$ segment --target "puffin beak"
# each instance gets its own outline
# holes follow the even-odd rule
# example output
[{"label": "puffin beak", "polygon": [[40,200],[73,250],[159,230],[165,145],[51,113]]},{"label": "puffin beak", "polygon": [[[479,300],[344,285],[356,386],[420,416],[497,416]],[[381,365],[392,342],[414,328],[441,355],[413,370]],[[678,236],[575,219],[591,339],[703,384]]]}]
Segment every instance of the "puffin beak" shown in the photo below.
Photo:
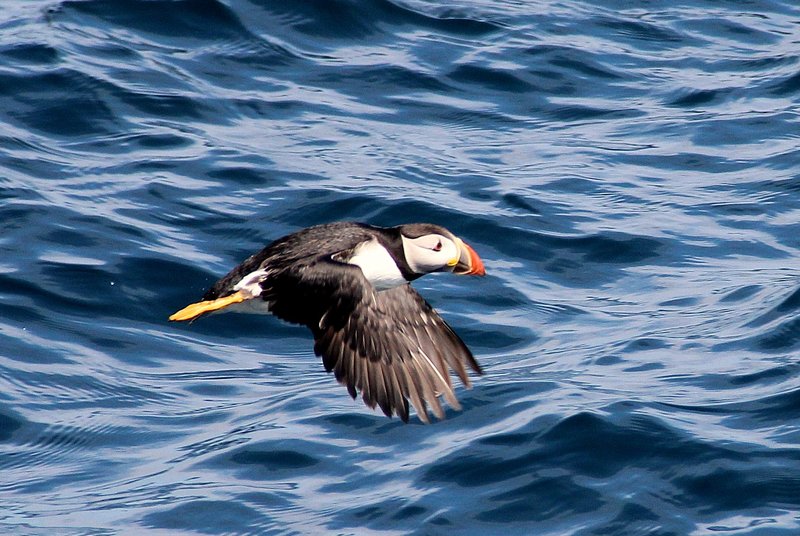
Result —
[{"label": "puffin beak", "polygon": [[233,304],[245,301],[248,297],[240,290],[230,295],[218,299],[193,303],[178,311],[169,317],[169,321],[181,321],[192,320],[204,314],[221,309]]},{"label": "puffin beak", "polygon": [[459,248],[460,254],[459,258],[454,260],[454,264],[453,273],[463,275],[476,275],[481,276],[485,275],[485,269],[482,261],[475,251],[467,244],[456,237],[456,241]]}]

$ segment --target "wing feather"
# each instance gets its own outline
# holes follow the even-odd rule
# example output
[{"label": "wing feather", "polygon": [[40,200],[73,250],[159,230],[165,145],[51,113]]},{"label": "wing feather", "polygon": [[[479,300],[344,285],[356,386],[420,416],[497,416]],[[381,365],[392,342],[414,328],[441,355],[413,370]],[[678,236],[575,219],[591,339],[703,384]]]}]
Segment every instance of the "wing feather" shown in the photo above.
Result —
[{"label": "wing feather", "polygon": [[409,401],[423,422],[429,422],[428,407],[440,420],[445,414],[439,398],[444,397],[452,408],[460,409],[450,376],[451,369],[469,388],[468,367],[479,374],[483,373],[470,351],[450,327],[409,284],[378,291],[366,280],[359,267],[334,260],[328,256],[297,264],[272,274],[262,285],[262,297],[269,302],[272,313],[287,321],[304,324],[310,328],[315,338],[314,352],[321,357],[326,371],[332,372],[353,398],[360,394],[365,404],[372,408],[379,406],[387,416],[398,415],[404,422],[409,419]]},{"label": "wing feather", "polygon": [[417,413],[422,422],[428,424],[430,421],[427,410],[420,392],[422,390],[419,384],[419,379],[416,373],[416,368],[411,364],[407,364],[401,369],[405,379],[404,394],[409,398]]},{"label": "wing feather", "polygon": [[[468,387],[467,367],[482,373],[470,351],[441,317],[408,284],[379,292],[370,287],[361,300],[354,304],[350,312],[328,310],[316,330],[312,327],[317,343],[315,347],[325,361],[344,361],[348,364],[338,368],[337,380],[360,391],[365,403],[371,407],[379,406],[386,415],[399,415],[404,421],[408,419],[408,407],[409,401],[423,422],[429,422],[428,407],[439,420],[446,415],[438,397],[443,396],[451,407],[460,409],[450,376],[451,368]],[[335,325],[332,320],[347,314],[348,321]]]}]

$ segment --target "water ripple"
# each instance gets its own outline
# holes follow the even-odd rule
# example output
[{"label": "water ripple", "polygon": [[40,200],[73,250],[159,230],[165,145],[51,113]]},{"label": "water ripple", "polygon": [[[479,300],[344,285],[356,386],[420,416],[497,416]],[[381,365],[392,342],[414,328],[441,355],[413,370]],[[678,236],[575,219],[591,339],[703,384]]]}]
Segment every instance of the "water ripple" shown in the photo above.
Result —
[{"label": "water ripple", "polygon": [[[800,293],[793,262],[798,254],[798,11],[793,2],[759,2],[733,6],[695,0],[634,5],[614,0],[599,3],[476,1],[462,5],[390,0],[336,1],[60,0],[45,5],[9,0],[0,25],[0,467],[3,471],[1,529],[9,533],[115,534],[140,531],[245,534],[610,534],[797,534],[800,490],[798,448]],[[318,362],[308,330],[263,316],[219,315],[176,327],[167,316],[194,299],[228,269],[271,240],[308,225],[343,219],[389,225],[415,220],[443,223],[481,252],[489,275],[473,281],[431,275],[414,284],[469,344],[486,372],[470,390],[458,388],[463,410],[432,426],[390,420],[352,400]]]}]

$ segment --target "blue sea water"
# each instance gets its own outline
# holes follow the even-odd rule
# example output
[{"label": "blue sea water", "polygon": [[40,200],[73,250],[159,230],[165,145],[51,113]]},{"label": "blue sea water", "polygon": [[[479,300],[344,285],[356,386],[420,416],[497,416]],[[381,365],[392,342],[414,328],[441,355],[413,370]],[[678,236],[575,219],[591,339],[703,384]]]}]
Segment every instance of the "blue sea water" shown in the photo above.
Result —
[{"label": "blue sea water", "polygon": [[[800,9],[796,1],[608,0],[426,2],[421,0],[4,0],[0,18],[0,525],[3,534],[279,534],[794,535],[800,532]],[[414,283],[472,348],[485,371],[471,390],[459,389],[463,410],[431,425],[389,419],[349,398],[313,354],[310,333],[270,317],[228,314],[175,326],[166,317],[200,296],[219,276],[269,241],[306,226],[337,220],[358,220],[383,225],[425,220],[446,225],[481,253],[489,275],[481,279],[434,275]]]}]

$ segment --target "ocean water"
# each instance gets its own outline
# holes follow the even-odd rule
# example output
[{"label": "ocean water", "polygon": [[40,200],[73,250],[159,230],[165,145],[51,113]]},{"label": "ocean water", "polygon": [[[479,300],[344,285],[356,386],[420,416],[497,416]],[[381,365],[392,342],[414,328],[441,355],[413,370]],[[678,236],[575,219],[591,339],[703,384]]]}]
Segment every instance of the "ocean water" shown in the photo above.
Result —
[{"label": "ocean water", "polygon": [[[153,534],[800,535],[800,8],[795,1],[504,1],[430,2],[418,0],[3,0],[0,23],[0,530],[3,534],[82,535]],[[310,333],[267,316],[217,315],[186,325],[168,323],[167,315],[200,297],[207,286],[265,243],[307,225],[353,219],[383,226],[422,220],[445,225],[481,253],[488,277],[427,276],[414,284],[470,345],[486,374],[457,392],[464,408],[431,425],[389,419],[350,399],[313,354]]]}]

